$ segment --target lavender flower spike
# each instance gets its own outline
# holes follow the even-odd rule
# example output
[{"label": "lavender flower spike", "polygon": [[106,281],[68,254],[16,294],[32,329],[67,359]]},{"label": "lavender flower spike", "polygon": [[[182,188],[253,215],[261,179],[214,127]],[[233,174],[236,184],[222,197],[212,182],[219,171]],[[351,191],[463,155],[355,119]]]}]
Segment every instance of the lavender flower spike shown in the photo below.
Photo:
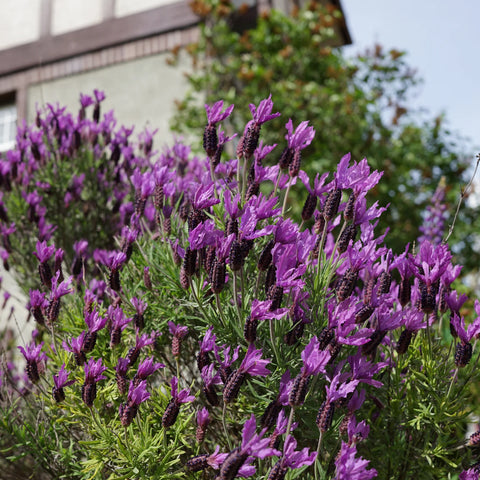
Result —
[{"label": "lavender flower spike", "polygon": [[266,122],[278,117],[282,114],[279,112],[272,114],[273,105],[273,101],[271,99],[271,93],[268,98],[261,101],[257,107],[253,104],[248,104],[253,118],[254,123],[257,125],[261,125]]},{"label": "lavender flower spike", "polygon": [[54,398],[57,403],[61,402],[65,400],[65,394],[63,388],[72,385],[76,380],[68,380],[69,372],[65,370],[65,364],[62,364],[62,366],[58,374],[58,375],[53,374],[54,388],[53,386],[52,393]]},{"label": "lavender flower spike", "polygon": [[233,104],[226,108],[224,112],[222,112],[224,100],[220,100],[212,106],[205,104],[205,108],[207,116],[208,125],[211,126],[222,121],[228,117],[232,112],[234,108]]},{"label": "lavender flower spike", "polygon": [[335,462],[336,468],[336,474],[333,480],[368,480],[377,476],[377,471],[374,469],[367,470],[368,460],[365,460],[361,457],[356,459],[357,448],[356,450],[356,445],[349,446],[346,442],[342,442],[341,449],[339,454]]}]

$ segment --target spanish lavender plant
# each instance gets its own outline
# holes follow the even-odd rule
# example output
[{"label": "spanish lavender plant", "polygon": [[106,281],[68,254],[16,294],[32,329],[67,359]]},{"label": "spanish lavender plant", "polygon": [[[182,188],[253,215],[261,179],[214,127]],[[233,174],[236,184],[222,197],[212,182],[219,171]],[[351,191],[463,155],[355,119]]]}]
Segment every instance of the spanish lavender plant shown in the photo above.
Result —
[{"label": "spanish lavender plant", "polygon": [[[476,437],[466,438],[468,415],[478,410],[472,399],[472,387],[478,379],[476,342],[480,312],[478,304],[470,316],[463,299],[451,286],[460,274],[447,245],[424,241],[398,255],[389,250],[387,232],[376,232],[378,219],[386,207],[368,203],[369,192],[381,180],[381,172],[372,171],[365,159],[358,162],[345,154],[333,175],[324,174],[310,180],[295,155],[313,139],[314,129],[305,122],[277,135],[292,150],[288,175],[282,172],[272,146],[262,144],[260,137],[276,114],[271,97],[250,108],[252,115],[239,141],[236,158],[222,158],[223,143],[230,141],[220,128],[233,107],[220,102],[208,108],[204,140],[207,159],[193,156],[188,147],[179,143],[157,156],[151,150],[150,136],[142,140],[148,162],[133,165],[133,153],[125,142],[131,133],[123,129],[110,139],[114,164],[125,163],[136,199],[135,209],[123,210],[125,222],[115,245],[89,252],[77,246],[75,253],[96,267],[74,275],[79,289],[66,294],[54,328],[40,333],[65,347],[45,349],[45,368],[53,373],[70,369],[71,387],[59,409],[45,390],[68,380],[45,375],[25,386],[30,397],[4,372],[1,387],[2,429],[28,454],[43,440],[42,452],[53,466],[53,477],[65,472],[72,478],[193,478],[194,472],[214,470],[217,480],[254,475],[271,480],[301,477],[306,479],[387,478],[476,478]],[[61,286],[58,264],[52,273],[53,282],[30,294],[31,312],[45,315],[50,300],[70,290],[70,278]],[[309,192],[308,209],[301,225],[289,218],[288,193],[296,189]],[[83,99],[81,118],[90,104],[95,108],[95,126],[77,131],[98,141],[102,136],[98,112],[102,94]],[[29,401],[44,414],[46,427],[40,440],[20,426],[33,420]],[[54,251],[43,237],[35,250],[40,264],[51,264]],[[94,355],[85,347],[85,324],[96,337]],[[35,134],[32,155],[42,161],[46,148]],[[451,322],[453,335],[446,335],[439,325],[445,319]],[[52,426],[67,413],[70,423],[62,422],[60,435]],[[87,180],[77,177],[69,201]],[[38,210],[39,198],[31,195],[32,215]],[[102,273],[109,283],[90,280]],[[11,446],[5,448],[17,459],[21,457]],[[26,354],[27,361],[37,362],[37,355]],[[19,164],[19,158],[11,153],[11,164]],[[65,113],[53,108],[54,119]],[[137,407],[148,398],[140,416]],[[14,404],[23,406],[11,417]],[[310,215],[318,221],[309,228]],[[144,317],[131,323],[133,314]],[[173,352],[168,339],[175,338]]]}]

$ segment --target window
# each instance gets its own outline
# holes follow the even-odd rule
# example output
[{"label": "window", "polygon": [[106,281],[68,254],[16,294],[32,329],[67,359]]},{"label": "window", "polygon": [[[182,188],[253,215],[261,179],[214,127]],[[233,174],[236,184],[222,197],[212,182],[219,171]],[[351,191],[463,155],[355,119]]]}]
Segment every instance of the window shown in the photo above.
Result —
[{"label": "window", "polygon": [[10,98],[4,100],[0,99],[0,152],[6,151],[14,147],[15,143],[17,127],[17,110],[14,98]]}]

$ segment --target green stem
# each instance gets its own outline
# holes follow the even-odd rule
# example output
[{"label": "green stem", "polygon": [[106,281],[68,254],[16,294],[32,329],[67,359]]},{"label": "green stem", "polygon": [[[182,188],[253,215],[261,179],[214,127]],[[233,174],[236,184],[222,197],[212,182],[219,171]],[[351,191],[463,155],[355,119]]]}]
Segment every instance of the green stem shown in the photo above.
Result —
[{"label": "green stem", "polygon": [[280,362],[280,358],[276,347],[273,324],[273,319],[269,319],[270,341],[271,339],[272,348],[278,365]]},{"label": "green stem", "polygon": [[234,300],[235,306],[236,308],[239,321],[240,328],[243,328],[242,314],[238,299],[237,282],[237,275],[235,271],[233,271],[233,280]]},{"label": "green stem", "polygon": [[286,210],[288,197],[291,186],[291,182],[288,183],[287,189],[285,193],[282,209],[282,217],[286,218],[285,217]]},{"label": "green stem", "polygon": [[219,314],[220,317],[224,327],[228,326],[224,316],[223,311],[220,300],[219,295],[220,294],[215,294],[216,299],[216,303]]},{"label": "green stem", "polygon": [[[284,444],[286,444],[288,439],[290,435],[291,427],[293,422],[294,416],[294,411],[295,407],[291,406],[291,408],[287,425],[286,432],[286,436]],[[282,467],[285,457],[285,448],[282,455],[281,463],[282,461]]]}]

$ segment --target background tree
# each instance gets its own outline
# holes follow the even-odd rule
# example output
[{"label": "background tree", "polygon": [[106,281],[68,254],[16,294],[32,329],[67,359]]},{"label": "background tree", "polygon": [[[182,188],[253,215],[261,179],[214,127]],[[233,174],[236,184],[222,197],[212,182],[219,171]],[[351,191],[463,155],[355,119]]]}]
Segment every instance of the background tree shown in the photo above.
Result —
[{"label": "background tree", "polygon": [[[200,41],[186,48],[193,60],[194,71],[187,74],[192,89],[178,104],[178,112],[173,122],[174,129],[183,133],[202,133],[205,124],[204,101],[211,103],[219,99],[236,104],[231,118],[232,131],[241,131],[250,117],[249,102],[257,102],[271,93],[277,110],[283,114],[260,133],[264,142],[272,143],[278,131],[285,131],[285,123],[292,117],[298,123],[308,119],[316,131],[315,139],[303,153],[302,166],[309,174],[327,171],[348,151],[357,162],[366,156],[372,168],[384,171],[384,178],[374,194],[381,205],[391,204],[379,227],[392,229],[389,238],[390,246],[397,251],[410,239],[418,235],[423,213],[441,178],[445,177],[447,187],[446,200],[452,218],[455,204],[465,182],[470,159],[464,153],[461,140],[445,128],[443,116],[428,118],[409,108],[408,102],[420,81],[416,73],[406,62],[405,53],[398,50],[386,50],[379,45],[354,58],[347,58],[342,49],[330,46],[335,43],[334,26],[342,21],[340,11],[311,2],[301,9],[295,8],[289,16],[275,10],[261,13],[253,28],[239,32],[237,28],[242,11],[237,10],[226,0],[194,0],[192,7],[202,18]],[[478,265],[479,255],[473,251],[474,234],[469,228],[474,212],[464,205],[451,242],[466,270]],[[291,205],[300,212],[304,199],[293,194]],[[272,153],[279,157],[287,141]],[[198,92],[203,92],[200,102]]]}]

